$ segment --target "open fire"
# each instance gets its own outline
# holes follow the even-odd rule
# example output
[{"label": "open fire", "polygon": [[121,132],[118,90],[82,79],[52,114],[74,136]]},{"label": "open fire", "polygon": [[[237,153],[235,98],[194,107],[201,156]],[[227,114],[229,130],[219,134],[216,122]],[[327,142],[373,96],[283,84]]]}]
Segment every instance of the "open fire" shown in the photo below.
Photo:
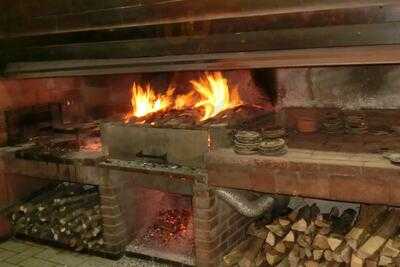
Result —
[{"label": "open fire", "polygon": [[132,94],[131,101],[132,110],[125,117],[126,122],[131,121],[138,123],[148,123],[150,115],[157,112],[161,112],[165,113],[169,112],[182,114],[184,111],[191,110],[191,115],[198,121],[204,121],[213,117],[224,111],[243,105],[244,103],[241,99],[237,87],[229,88],[227,79],[223,77],[222,72],[206,72],[203,77],[196,80],[190,80],[192,87],[186,94],[175,94],[175,88],[171,87],[163,94],[159,93],[149,85],[143,87],[135,83],[133,85],[131,91]]}]

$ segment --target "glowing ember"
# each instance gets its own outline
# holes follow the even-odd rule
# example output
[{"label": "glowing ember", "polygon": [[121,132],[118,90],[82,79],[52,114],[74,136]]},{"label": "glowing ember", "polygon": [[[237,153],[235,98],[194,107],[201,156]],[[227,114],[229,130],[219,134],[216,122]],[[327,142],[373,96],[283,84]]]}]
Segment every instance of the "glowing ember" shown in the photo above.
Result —
[{"label": "glowing ember", "polygon": [[[243,103],[239,95],[237,88],[229,89],[228,82],[223,76],[221,72],[216,72],[210,73],[206,72],[204,77],[197,80],[192,80],[191,82],[193,89],[186,94],[180,95],[174,95],[174,88],[169,88],[165,94],[157,94],[148,84],[144,90],[141,86],[134,83],[132,87],[132,96],[131,100],[132,110],[125,118],[127,122],[131,117],[142,118],[149,114],[160,111],[192,109],[198,109],[201,115],[195,119],[203,121],[215,116],[223,111],[242,105]],[[146,119],[138,123],[145,123]]]},{"label": "glowing ember", "polygon": [[202,107],[204,110],[204,114],[201,120],[205,120],[214,116],[225,110],[233,108],[242,104],[237,88],[235,88],[230,92],[228,85],[228,81],[223,77],[221,72],[216,72],[214,73],[206,73],[206,78],[199,81],[190,81],[193,85],[195,90],[201,95],[201,101],[196,104],[195,107]]}]

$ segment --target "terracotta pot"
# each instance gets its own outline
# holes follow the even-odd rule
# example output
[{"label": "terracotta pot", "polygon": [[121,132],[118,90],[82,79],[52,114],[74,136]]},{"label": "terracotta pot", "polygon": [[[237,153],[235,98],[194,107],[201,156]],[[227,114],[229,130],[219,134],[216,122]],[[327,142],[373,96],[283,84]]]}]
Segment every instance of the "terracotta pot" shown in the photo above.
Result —
[{"label": "terracotta pot", "polygon": [[318,122],[315,118],[307,117],[299,117],[297,120],[297,130],[302,133],[314,133],[318,131]]}]

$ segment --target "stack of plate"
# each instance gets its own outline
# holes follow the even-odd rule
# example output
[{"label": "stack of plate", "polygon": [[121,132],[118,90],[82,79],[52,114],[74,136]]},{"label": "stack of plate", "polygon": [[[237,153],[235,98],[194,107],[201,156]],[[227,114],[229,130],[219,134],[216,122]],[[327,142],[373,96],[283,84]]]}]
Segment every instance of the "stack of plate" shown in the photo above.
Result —
[{"label": "stack of plate", "polygon": [[269,139],[264,141],[260,143],[259,148],[259,153],[263,155],[270,156],[278,156],[283,155],[287,153],[287,149],[286,142],[285,140],[281,138],[276,138],[278,139]]},{"label": "stack of plate", "polygon": [[262,141],[261,135],[257,132],[251,131],[240,131],[235,134],[234,141],[234,150],[237,154],[248,155],[252,154],[256,154],[261,141]]},{"label": "stack of plate", "polygon": [[365,115],[361,113],[356,113],[358,114],[351,114],[346,117],[345,128],[346,126],[346,132],[350,134],[364,134],[368,132],[368,126],[367,121]]},{"label": "stack of plate", "polygon": [[326,133],[331,134],[340,134],[344,133],[344,124],[340,115],[340,113],[336,112],[330,112],[325,114],[322,124],[323,131]]},{"label": "stack of plate", "polygon": [[276,128],[264,129],[262,132],[263,139],[272,139],[281,138],[285,137],[287,133],[286,134],[286,129],[285,129],[281,127],[274,127]]}]

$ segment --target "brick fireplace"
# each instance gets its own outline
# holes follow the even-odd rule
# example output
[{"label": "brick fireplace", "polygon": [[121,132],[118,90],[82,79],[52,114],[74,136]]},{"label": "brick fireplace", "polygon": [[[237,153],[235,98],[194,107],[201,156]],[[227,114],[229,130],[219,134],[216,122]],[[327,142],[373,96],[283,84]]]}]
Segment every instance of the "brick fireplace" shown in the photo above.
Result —
[{"label": "brick fireplace", "polygon": [[[398,111],[393,93],[396,81],[391,78],[398,69],[394,67],[375,66],[373,71],[383,73],[384,81],[377,87],[372,87],[364,92],[356,89],[364,83],[363,79],[356,81],[346,79],[347,72],[362,73],[362,67],[326,68],[333,79],[341,81],[339,87],[351,87],[352,93],[361,99],[361,103],[353,103],[344,98],[331,97],[326,104],[326,84],[306,77],[316,69],[299,70],[277,69],[272,73],[277,81],[274,91],[263,91],[262,87],[248,70],[225,72],[230,81],[253,93],[245,94],[247,98],[266,102],[267,111],[272,114],[265,123],[273,122],[288,129],[287,139],[289,150],[286,155],[278,157],[268,157],[257,155],[236,155],[232,149],[230,142],[230,130],[218,127],[211,128],[203,133],[195,133],[196,139],[182,135],[182,139],[197,143],[203,149],[169,153],[168,158],[137,157],[144,148],[123,150],[124,146],[139,147],[124,136],[130,131],[139,138],[141,129],[134,125],[114,124],[122,122],[124,112],[129,112],[129,105],[126,100],[129,95],[131,83],[140,80],[140,74],[65,78],[45,78],[30,80],[2,81],[3,99],[9,99],[2,108],[4,118],[9,111],[14,112],[40,104],[57,102],[60,108],[55,124],[80,124],[89,123],[99,118],[109,117],[101,125],[103,133],[101,146],[91,149],[85,142],[78,151],[69,150],[59,158],[31,157],[42,152],[31,149],[37,145],[30,135],[22,145],[13,145],[1,147],[2,179],[7,198],[2,200],[5,205],[22,199],[53,181],[64,181],[98,186],[100,195],[104,244],[103,255],[116,258],[124,254],[139,255],[199,266],[218,266],[225,255],[245,238],[248,226],[255,220],[244,216],[216,195],[215,188],[231,188],[243,190],[250,199],[262,193],[361,203],[399,205],[396,182],[400,174],[398,167],[390,164],[380,153],[398,149],[399,138],[394,131],[385,135],[327,135],[322,132],[305,134],[296,132],[297,120],[305,115],[321,120],[326,112],[339,111],[344,107],[358,109],[362,108],[370,124],[385,130],[398,121]],[[157,227],[158,218],[166,214],[180,214],[184,210],[188,219],[180,222],[183,228],[174,232],[176,237],[186,234],[183,249],[168,249],[151,245],[147,247],[136,246],[149,229],[165,229]],[[46,86],[39,94],[47,94],[49,98],[38,97],[37,93],[24,103],[10,102],[21,87],[32,86]],[[82,131],[80,140],[90,140],[95,137]],[[166,136],[181,134],[181,129],[171,128],[172,133],[164,132]],[[71,132],[61,138],[61,146],[71,138]],[[152,77],[153,81],[164,82],[164,75]],[[189,160],[189,152],[194,153],[196,160]],[[7,136],[6,123],[2,130],[3,136]],[[312,95],[317,85],[319,95]],[[172,142],[173,146],[186,145]],[[301,81],[294,86],[293,80]],[[297,102],[299,97],[303,99],[301,103]],[[57,97],[48,92],[58,93]],[[72,132],[73,140],[77,133]]]},{"label": "brick fireplace", "polygon": [[[400,76],[399,3],[390,0],[374,1],[283,1],[277,4],[266,1],[252,5],[240,0],[229,3],[225,1],[105,1],[78,3],[74,1],[26,3],[22,1],[1,3],[0,34],[0,207],[5,213],[35,199],[34,195],[54,183],[95,187],[99,195],[103,245],[99,251],[85,250],[114,258],[124,255],[139,255],[194,266],[220,266],[224,256],[245,239],[250,225],[256,220],[286,209],[285,205],[279,206],[278,199],[299,198],[394,206],[400,206],[398,187],[400,157],[393,158],[400,150],[400,97],[398,91]],[[265,212],[254,217],[246,216],[242,207],[267,197],[274,201]],[[260,141],[271,141],[264,133],[278,129],[284,139],[279,153],[269,147],[262,151]],[[235,142],[240,131],[254,137],[254,143]],[[221,196],[221,191],[235,192],[237,205]],[[214,86],[225,92],[222,101],[218,90],[208,90]],[[147,101],[135,102],[145,96]]]}]

